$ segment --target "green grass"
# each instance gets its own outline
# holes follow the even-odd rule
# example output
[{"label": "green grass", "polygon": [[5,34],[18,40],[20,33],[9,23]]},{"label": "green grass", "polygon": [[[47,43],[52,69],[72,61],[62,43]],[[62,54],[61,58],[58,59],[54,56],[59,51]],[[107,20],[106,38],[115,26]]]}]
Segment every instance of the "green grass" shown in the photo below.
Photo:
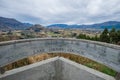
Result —
[{"label": "green grass", "polygon": [[87,66],[87,67],[95,69],[95,65],[98,65],[96,66],[100,67],[99,71],[109,75],[115,77],[117,73],[117,72],[113,70],[106,66],[99,63],[94,62],[90,62],[92,63],[88,63],[84,65]]},{"label": "green grass", "polygon": [[116,76],[117,72],[105,66],[103,66],[102,71],[100,71],[114,77]]}]

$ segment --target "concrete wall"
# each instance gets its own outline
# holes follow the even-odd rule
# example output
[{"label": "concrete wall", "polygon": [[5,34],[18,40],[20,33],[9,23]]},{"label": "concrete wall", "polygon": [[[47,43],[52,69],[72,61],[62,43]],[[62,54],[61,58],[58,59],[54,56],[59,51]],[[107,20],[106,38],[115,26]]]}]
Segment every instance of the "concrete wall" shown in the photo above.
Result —
[{"label": "concrete wall", "polygon": [[7,64],[9,64],[15,61],[29,56],[38,54],[43,53],[60,52],[67,53],[71,53],[86,57],[101,63],[106,65],[111,68],[119,72],[120,72],[120,46],[115,45],[111,44],[104,43],[92,41],[85,40],[73,39],[57,38],[40,38],[35,39],[19,40],[15,41],[1,42],[0,45],[0,65],[1,67]]},{"label": "concrete wall", "polygon": [[4,74],[0,76],[0,80],[116,80],[112,77],[107,75],[92,69],[88,68],[84,66],[71,61],[63,58],[55,57],[57,58],[52,58],[47,60],[36,63],[23,67],[9,71],[8,71]]},{"label": "concrete wall", "polygon": [[107,75],[95,70],[82,65],[69,60],[63,58],[59,59],[62,61],[62,80],[116,80],[112,77]]},{"label": "concrete wall", "polygon": [[47,60],[37,63],[35,63],[31,65],[23,67],[9,71],[8,71],[4,74],[0,76],[0,80],[57,80],[55,76],[56,76],[56,71],[55,73],[56,69],[55,71],[56,68],[54,67],[55,63],[55,61],[58,59],[56,58],[52,58],[54,59]]}]

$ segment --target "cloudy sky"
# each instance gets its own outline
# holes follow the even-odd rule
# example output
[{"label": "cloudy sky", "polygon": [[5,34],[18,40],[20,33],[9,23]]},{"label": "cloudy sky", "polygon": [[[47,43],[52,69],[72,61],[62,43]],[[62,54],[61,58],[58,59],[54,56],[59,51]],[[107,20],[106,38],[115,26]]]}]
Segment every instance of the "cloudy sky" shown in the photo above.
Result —
[{"label": "cloudy sky", "polygon": [[114,21],[112,20],[120,21],[120,0],[0,0],[0,16],[4,17],[13,18],[14,18],[20,21],[24,22],[35,23],[33,24],[37,23],[45,25],[56,23],[76,24],[89,24],[102,22],[107,21]]}]

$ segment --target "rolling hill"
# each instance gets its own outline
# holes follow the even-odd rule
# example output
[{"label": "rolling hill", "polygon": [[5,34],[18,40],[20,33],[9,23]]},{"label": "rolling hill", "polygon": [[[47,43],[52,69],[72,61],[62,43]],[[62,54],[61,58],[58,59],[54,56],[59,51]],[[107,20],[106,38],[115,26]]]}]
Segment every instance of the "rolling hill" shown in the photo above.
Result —
[{"label": "rolling hill", "polygon": [[74,25],[62,24],[55,24],[49,25],[46,27],[51,28],[55,28],[68,29],[104,29],[105,28],[112,29],[113,27],[117,29],[120,29],[120,22],[116,21],[109,21],[105,22],[96,24],[86,25],[76,25],[78,24]]},{"label": "rolling hill", "polygon": [[[105,28],[112,29],[113,27],[117,29],[120,29],[120,22],[116,21],[108,21],[106,22],[100,23],[88,25],[80,25],[76,24],[72,25],[64,24],[52,24],[47,26],[46,28],[63,29],[90,29],[99,30],[103,30]],[[19,21],[17,21],[17,20],[12,18],[8,18],[0,17],[0,31],[16,30],[20,30],[29,29],[31,26],[32,28],[35,27],[36,29],[36,26],[34,26],[31,24],[27,23],[23,23]]]},{"label": "rolling hill", "polygon": [[33,25],[28,23],[23,23],[19,21],[17,21],[17,20],[12,18],[8,18],[0,17],[0,30],[4,31],[11,30],[18,30],[25,29],[31,26]]}]

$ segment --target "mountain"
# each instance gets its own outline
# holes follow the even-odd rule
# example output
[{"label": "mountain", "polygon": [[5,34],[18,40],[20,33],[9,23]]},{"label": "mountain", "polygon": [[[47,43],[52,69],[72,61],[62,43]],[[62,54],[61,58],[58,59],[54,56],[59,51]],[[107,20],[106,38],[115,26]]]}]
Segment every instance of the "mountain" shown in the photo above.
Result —
[{"label": "mountain", "polygon": [[20,29],[25,29],[33,25],[28,23],[23,23],[19,21],[17,21],[17,20],[12,18],[8,18],[0,17],[0,30],[6,31],[7,30],[20,30],[18,29],[22,30]]},{"label": "mountain", "polygon": [[[57,29],[61,28],[59,29],[91,29],[100,30],[98,29],[103,30],[105,28],[112,29],[112,27],[117,28],[115,29],[120,29],[120,22],[116,21],[108,21],[106,22],[100,23],[88,25],[79,25],[75,24],[75,25],[61,24],[56,24],[48,25],[47,28],[52,28]],[[31,27],[34,31],[35,29],[38,30],[36,29],[40,30],[40,27],[43,27],[40,25],[34,25],[27,23],[23,23],[19,21],[17,21],[17,20],[12,18],[8,18],[0,17],[0,31],[16,30],[20,30],[29,29]]]},{"label": "mountain", "polygon": [[96,24],[86,25],[76,25],[78,24],[74,25],[60,24],[53,24],[46,27],[50,28],[55,28],[68,29],[104,29],[105,28],[112,29],[113,27],[117,29],[120,29],[120,22],[116,21],[109,21],[107,22],[100,23]]},{"label": "mountain", "polygon": [[64,24],[53,24],[46,27],[50,28],[69,28],[70,25]]},{"label": "mountain", "polygon": [[107,21],[109,22],[105,22],[97,24],[89,25],[91,27],[102,29],[106,28],[110,29],[114,27],[114,28],[119,29],[120,29],[120,22],[116,21]]}]

